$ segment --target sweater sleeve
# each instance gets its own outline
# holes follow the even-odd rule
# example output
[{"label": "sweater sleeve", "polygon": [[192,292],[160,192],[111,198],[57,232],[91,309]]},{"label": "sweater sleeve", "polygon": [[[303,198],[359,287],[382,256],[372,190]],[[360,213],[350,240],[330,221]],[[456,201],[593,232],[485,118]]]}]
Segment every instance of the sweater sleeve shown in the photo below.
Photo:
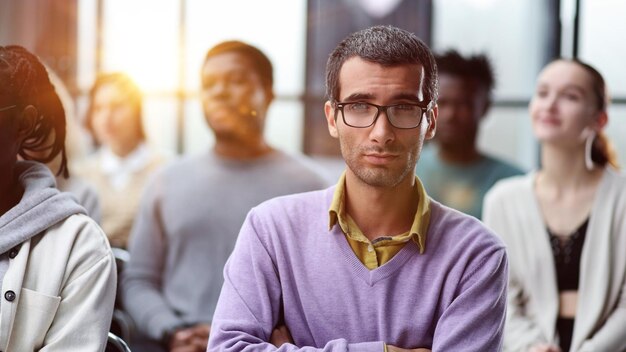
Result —
[{"label": "sweater sleeve", "polygon": [[[526,295],[525,290],[514,266],[512,265],[508,275],[507,312],[506,322],[504,336],[504,351],[526,351],[535,343],[547,341],[536,322],[529,317],[524,312],[524,304]],[[483,215],[483,220],[486,225],[500,237],[504,234],[510,232],[514,225],[507,223],[505,211],[506,207],[501,201],[501,198],[493,190],[488,192],[484,200]]]},{"label": "sweater sleeve", "polygon": [[277,347],[268,342],[272,332],[279,320],[280,308],[282,299],[280,277],[270,253],[259,238],[259,232],[262,227],[255,215],[255,210],[252,210],[243,225],[234,250],[224,268],[224,282],[213,320],[208,349],[209,352],[252,351],[268,351],[291,352],[299,351],[346,352],[350,351],[371,352],[384,352],[384,345],[383,341],[373,342],[350,343],[345,339],[330,340],[321,348],[310,346],[297,346],[293,344],[287,344]]},{"label": "sweater sleeve", "polygon": [[[59,305],[54,320],[47,333],[41,352],[62,351],[95,351],[103,349],[106,343],[113,310],[117,284],[116,268],[113,255],[107,243],[104,233],[92,222],[88,222],[80,231],[67,264],[68,279],[61,291]],[[20,331],[29,332],[26,327]],[[35,316],[41,319],[41,314]]]},{"label": "sweater sleeve", "polygon": [[162,338],[164,332],[183,323],[166,301],[161,289],[166,255],[167,243],[162,222],[160,205],[161,197],[161,184],[158,178],[146,188],[131,234],[129,246],[130,260],[127,264],[122,275],[123,304],[125,308],[129,313],[142,333],[156,340]]},{"label": "sweater sleeve", "polygon": [[[603,351],[626,351],[626,332],[624,327],[626,326],[626,276],[622,276],[619,296],[616,303],[607,319],[591,338],[585,341],[580,348],[580,352]],[[616,240],[610,243],[618,248],[623,248],[626,240],[626,217],[619,215],[614,220],[616,224],[613,231],[621,237],[620,241]],[[614,206],[615,214],[625,214],[618,209],[626,209],[626,200]],[[613,255],[619,255],[621,250],[623,254],[623,249],[621,249]],[[624,195],[622,199],[626,199]]]},{"label": "sweater sleeve", "polygon": [[507,273],[508,267],[506,254],[503,246],[496,249],[490,247],[488,253],[480,254],[476,261],[467,268],[467,273],[458,284],[457,293],[453,301],[443,312],[435,328],[432,351],[498,351],[502,349],[506,307]]},{"label": "sweater sleeve", "polygon": [[626,343],[624,326],[626,326],[626,287],[622,287],[621,297],[619,303],[603,326],[596,332],[592,338],[584,342],[580,350],[581,352],[604,351],[622,351],[626,350]]}]

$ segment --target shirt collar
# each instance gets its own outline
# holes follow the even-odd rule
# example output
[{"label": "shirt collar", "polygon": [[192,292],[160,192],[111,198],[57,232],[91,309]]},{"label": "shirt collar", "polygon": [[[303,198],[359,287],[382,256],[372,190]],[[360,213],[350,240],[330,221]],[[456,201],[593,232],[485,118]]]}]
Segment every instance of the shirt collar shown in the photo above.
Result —
[{"label": "shirt collar", "polygon": [[123,189],[130,183],[133,176],[148,167],[152,159],[152,152],[143,142],[129,154],[122,158],[113,153],[107,146],[100,150],[100,160],[102,171],[112,187],[118,191]]},{"label": "shirt collar", "polygon": [[[424,253],[427,234],[430,218],[430,200],[419,178],[415,176],[416,180],[414,190],[418,197],[418,205],[414,220],[410,230],[410,237],[418,246],[420,253]],[[345,212],[345,178],[346,172],[344,171],[340,177],[335,189],[329,211],[329,230],[338,223],[344,233],[348,232],[347,223],[347,215]]]},{"label": "shirt collar", "polygon": [[101,165],[104,172],[108,175],[120,173],[127,174],[133,173],[142,169],[150,163],[150,151],[145,143],[141,143],[130,153],[124,157],[120,157],[114,153],[112,151],[109,147],[103,147],[101,150]]}]

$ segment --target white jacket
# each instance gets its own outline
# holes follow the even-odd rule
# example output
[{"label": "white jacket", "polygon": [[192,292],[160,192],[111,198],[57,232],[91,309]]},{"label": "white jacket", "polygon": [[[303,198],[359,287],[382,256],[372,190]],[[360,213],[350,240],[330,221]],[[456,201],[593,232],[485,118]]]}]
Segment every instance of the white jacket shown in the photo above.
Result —
[{"label": "white jacket", "polygon": [[[484,204],[483,221],[506,242],[510,263],[507,322],[504,345],[505,351],[527,351],[529,346],[538,342],[553,342],[556,334],[555,328],[559,307],[558,293],[554,262],[546,228],[534,192],[535,172],[524,176],[510,178],[499,182],[487,193]],[[626,351],[626,176],[607,168],[599,185],[592,208],[581,258],[579,296],[571,347],[571,351],[613,352]]]},{"label": "white jacket", "polygon": [[8,352],[41,351],[104,351],[113,311],[117,283],[115,261],[105,235],[93,220],[84,215],[74,215],[9,251],[9,266],[3,280],[0,298],[0,351]]}]

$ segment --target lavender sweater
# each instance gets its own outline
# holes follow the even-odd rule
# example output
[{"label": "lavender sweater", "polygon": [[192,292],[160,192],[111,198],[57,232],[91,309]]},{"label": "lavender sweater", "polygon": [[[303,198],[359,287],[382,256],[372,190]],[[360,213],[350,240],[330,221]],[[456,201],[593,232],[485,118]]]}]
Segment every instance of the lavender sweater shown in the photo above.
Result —
[{"label": "lavender sweater", "polygon": [[[475,219],[431,200],[431,217],[424,254],[419,254],[417,245],[411,241],[386,264],[370,271],[355,256],[338,225],[328,231],[328,211],[334,190],[333,186],[326,190],[276,198],[260,205],[249,213],[239,235],[236,246],[224,270],[225,280],[214,317],[208,351],[368,351],[383,352],[385,343],[404,348],[429,348],[433,351],[501,351],[506,301],[507,275],[507,260],[503,243]],[[278,348],[268,343],[273,329],[280,322],[287,325],[295,344],[285,344]]]}]

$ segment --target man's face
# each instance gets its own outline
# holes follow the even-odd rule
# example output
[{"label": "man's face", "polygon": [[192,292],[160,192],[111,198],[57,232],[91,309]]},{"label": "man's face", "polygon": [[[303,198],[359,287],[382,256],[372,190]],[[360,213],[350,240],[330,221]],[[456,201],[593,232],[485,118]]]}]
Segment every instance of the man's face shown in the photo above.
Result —
[{"label": "man's face", "polygon": [[488,92],[479,86],[474,82],[465,78],[444,73],[441,73],[439,77],[439,96],[438,101],[439,113],[437,134],[435,139],[443,148],[473,148],[479,126],[480,121],[486,111],[488,100]]},{"label": "man's face", "polygon": [[209,58],[203,66],[202,75],[202,98],[204,111],[207,122],[218,138],[239,139],[258,138],[262,136],[267,109],[272,98],[271,93],[263,85],[261,79],[252,66],[248,58],[236,52],[226,52]]},{"label": "man's face", "polygon": [[[389,123],[386,113],[381,113],[373,125],[366,128],[355,128],[346,125],[339,112],[335,121],[335,107],[328,101],[325,108],[329,131],[332,136],[339,139],[342,154],[348,166],[347,171],[366,184],[376,187],[393,187],[412,177],[424,140],[434,136],[437,107],[423,117],[419,127],[412,129],[397,129]],[[423,101],[423,86],[424,74],[422,65],[404,65],[388,67],[366,61],[357,56],[344,62],[339,75],[339,102],[365,102],[381,105],[390,105],[404,103],[416,103]]]}]

